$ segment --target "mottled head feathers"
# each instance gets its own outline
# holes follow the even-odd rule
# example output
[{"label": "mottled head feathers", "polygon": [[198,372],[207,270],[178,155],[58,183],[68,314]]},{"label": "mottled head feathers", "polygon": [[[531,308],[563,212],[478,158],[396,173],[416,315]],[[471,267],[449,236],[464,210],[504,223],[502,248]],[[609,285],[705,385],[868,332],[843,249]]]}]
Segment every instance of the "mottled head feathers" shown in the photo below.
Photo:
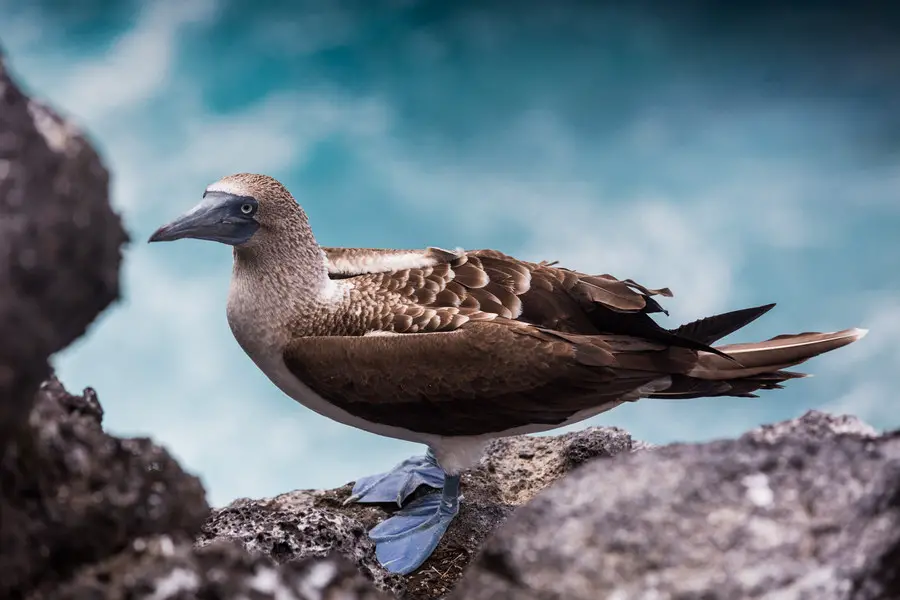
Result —
[{"label": "mottled head feathers", "polygon": [[249,248],[269,243],[276,244],[293,244],[301,241],[305,244],[314,244],[314,238],[305,213],[285,186],[273,177],[266,175],[246,173],[238,173],[223,178],[207,187],[206,193],[219,192],[252,198],[258,203],[258,208],[254,217],[260,226],[258,231],[248,243],[242,246]]},{"label": "mottled head feathers", "polygon": [[266,175],[246,173],[240,173],[227,176],[208,186],[206,192],[218,191],[237,195],[253,197],[259,202],[274,206],[283,206],[287,208],[293,208],[298,205],[289,190],[281,183],[273,177]]}]

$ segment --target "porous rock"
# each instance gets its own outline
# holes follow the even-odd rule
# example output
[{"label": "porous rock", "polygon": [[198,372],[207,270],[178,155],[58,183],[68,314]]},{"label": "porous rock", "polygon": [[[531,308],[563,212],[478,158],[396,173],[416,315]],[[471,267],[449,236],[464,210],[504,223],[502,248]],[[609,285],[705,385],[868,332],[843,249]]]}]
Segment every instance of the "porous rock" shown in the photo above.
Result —
[{"label": "porous rock", "polygon": [[407,577],[388,574],[377,561],[372,543],[365,532],[389,516],[396,507],[344,503],[351,493],[351,484],[332,490],[299,490],[268,499],[240,499],[221,509],[214,509],[204,528],[199,545],[216,540],[236,540],[252,551],[265,553],[280,562],[337,552],[350,560],[381,589],[410,600],[440,598],[449,592],[489,534],[519,506],[527,502],[542,489],[591,459],[629,452],[632,447],[631,436],[621,429],[592,427],[581,431],[555,436],[517,436],[494,441],[489,445],[479,466],[462,475],[463,500],[460,512],[435,552],[419,570]]},{"label": "porous rock", "polygon": [[530,504],[520,509],[488,540],[451,596],[460,599],[577,599],[700,598],[706,599],[765,598],[810,600],[900,598],[900,431],[880,436],[857,419],[812,412],[799,419],[754,430],[738,439],[701,444],[678,444],[589,463],[537,496]]},{"label": "porous rock", "polygon": [[[53,378],[40,387],[29,421],[27,443],[13,446],[0,464],[0,514],[5,520],[0,536],[0,598],[39,600],[121,600],[139,598],[190,600],[197,598],[275,600],[373,600],[384,597],[350,560],[336,552],[311,552],[303,559],[280,565],[276,546],[246,549],[223,540],[197,548],[194,542],[210,512],[197,478],[184,472],[165,450],[146,439],[123,439],[107,435],[100,426],[103,412],[95,393],[89,389],[81,396],[71,395]],[[331,538],[340,542],[349,530],[335,527]],[[336,543],[336,550],[347,550],[347,543]],[[338,514],[335,522],[350,520]]]},{"label": "porous rock", "polygon": [[133,538],[159,533],[196,535],[209,512],[202,487],[196,478],[185,473],[166,451],[148,439],[121,439],[107,435],[101,428],[102,411],[92,390],[87,390],[83,396],[71,395],[53,378],[40,387],[25,433],[9,446],[0,464],[0,512],[3,526],[0,535],[0,598],[21,597],[28,589],[67,578],[76,568],[105,558],[125,548]]},{"label": "porous rock", "polygon": [[262,555],[248,553],[238,546],[230,543],[215,543],[197,551],[190,538],[162,535],[134,540],[126,550],[107,560],[85,568],[69,581],[50,592],[36,594],[28,600],[129,600],[137,598],[151,598],[156,600],[233,599],[274,600],[387,600],[387,596],[376,590],[349,561],[336,554],[320,558],[309,558],[278,566]]},{"label": "porous rock", "polygon": [[239,543],[250,552],[264,554],[281,564],[311,557],[323,557],[336,553],[345,558],[379,588],[399,594],[405,590],[404,579],[388,573],[380,567],[371,541],[362,522],[337,510],[315,507],[313,493],[295,492],[264,500],[239,499],[222,509],[214,511],[204,527],[197,546],[202,547],[214,541],[227,540]]}]

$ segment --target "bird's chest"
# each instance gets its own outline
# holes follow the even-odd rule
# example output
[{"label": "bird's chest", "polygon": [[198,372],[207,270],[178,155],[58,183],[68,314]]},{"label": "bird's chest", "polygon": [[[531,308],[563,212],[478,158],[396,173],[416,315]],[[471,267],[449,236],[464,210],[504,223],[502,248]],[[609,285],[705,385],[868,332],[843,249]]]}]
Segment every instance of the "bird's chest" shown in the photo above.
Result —
[{"label": "bird's chest", "polygon": [[[267,359],[274,355],[280,356],[284,349],[294,340],[310,336],[343,335],[360,335],[365,332],[362,316],[352,319],[338,318],[347,315],[334,311],[332,307],[303,296],[294,296],[281,289],[273,289],[263,281],[254,281],[236,277],[232,282],[227,303],[227,316],[229,325],[236,340],[246,353],[259,364],[260,359]],[[351,310],[348,315],[356,314]]]},{"label": "bird's chest", "polygon": [[280,354],[288,341],[288,335],[281,317],[283,312],[266,300],[265,296],[255,292],[247,286],[233,283],[230,290],[226,310],[227,319],[233,335],[246,354],[256,362],[268,356]]}]

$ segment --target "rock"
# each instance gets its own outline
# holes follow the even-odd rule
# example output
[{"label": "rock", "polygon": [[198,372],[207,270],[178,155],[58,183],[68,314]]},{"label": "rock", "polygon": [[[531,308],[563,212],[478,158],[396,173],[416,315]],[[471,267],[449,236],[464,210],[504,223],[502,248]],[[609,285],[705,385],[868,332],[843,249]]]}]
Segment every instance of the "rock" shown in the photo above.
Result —
[{"label": "rock", "polygon": [[28,600],[129,600],[135,598],[147,598],[171,600],[200,598],[211,599],[298,600],[385,600],[389,597],[376,591],[352,564],[338,555],[331,555],[322,559],[304,559],[277,568],[265,556],[248,554],[236,545],[225,543],[213,544],[199,551],[194,548],[191,539],[157,536],[137,539],[121,553],[101,563],[86,568],[70,581],[47,594],[38,593]]},{"label": "rock", "polygon": [[589,428],[582,431],[556,436],[517,436],[494,441],[489,446],[479,467],[463,475],[462,489],[464,497],[460,513],[434,554],[419,570],[408,577],[395,576],[384,571],[375,558],[373,545],[366,534],[369,529],[390,515],[393,508],[342,503],[350,495],[351,485],[328,491],[301,490],[262,500],[240,499],[225,507],[213,511],[203,530],[199,545],[219,540],[238,540],[247,550],[265,553],[280,563],[337,552],[349,559],[381,589],[408,599],[440,598],[448,593],[490,532],[505,520],[517,506],[524,504],[544,488],[582,464],[598,457],[607,457],[631,450],[632,442],[629,434],[618,428]]},{"label": "rock", "polygon": [[204,528],[198,546],[202,547],[215,540],[227,540],[239,543],[250,552],[266,554],[280,564],[310,557],[323,557],[336,553],[351,561],[363,574],[379,588],[399,594],[405,591],[405,581],[402,577],[391,575],[381,568],[375,556],[374,545],[368,538],[365,528],[361,521],[335,510],[315,507],[315,493],[294,492],[271,499],[255,501],[241,498],[222,509],[214,511]]},{"label": "rock", "polygon": [[82,565],[104,559],[122,550],[135,538],[159,533],[180,534],[191,537],[198,533],[209,512],[202,487],[196,478],[185,473],[165,450],[147,439],[120,439],[109,436],[101,429],[99,403],[90,389],[82,396],[69,395],[59,382],[53,379],[43,385],[37,395],[29,421],[29,435],[10,445],[0,465],[3,483],[0,499],[3,526],[0,537],[0,598],[14,597],[39,584],[46,585],[65,578]]},{"label": "rock", "polygon": [[900,431],[880,436],[855,419],[812,412],[799,419],[755,430],[738,439],[693,445],[678,444],[591,462],[539,495],[528,505],[519,510],[488,540],[451,597],[470,600],[490,599],[702,598],[867,599],[900,597]]},{"label": "rock", "polygon": [[[107,435],[101,428],[102,409],[92,389],[77,397],[68,393],[54,378],[40,387],[29,421],[30,436],[26,445],[13,445],[0,464],[0,511],[5,523],[0,535],[0,598],[28,598],[34,600],[126,599],[134,597],[244,599],[384,599],[353,563],[328,551],[308,553],[317,557],[278,566],[277,546],[259,546],[253,554],[234,544],[220,542],[198,549],[193,544],[210,512],[199,480],[183,471],[165,450],[146,439],[121,439]],[[340,535],[351,533],[345,529],[333,530],[337,549],[348,549]],[[275,561],[264,555],[269,549]],[[338,514],[335,519],[351,520]],[[264,536],[278,535],[265,530]]]},{"label": "rock", "polygon": [[[40,389],[30,420],[33,444],[27,457],[16,449],[2,463],[3,496],[0,511],[24,526],[15,530],[28,537],[12,538],[4,528],[0,572],[0,597],[68,600],[148,597],[237,599],[242,598],[445,598],[595,598],[597,589],[611,592],[599,597],[750,597],[779,592],[786,598],[876,598],[899,585],[897,564],[900,533],[900,434],[879,436],[859,421],[817,413],[750,432],[738,440],[699,445],[677,445],[636,452],[628,434],[615,428],[594,428],[559,436],[509,438],[492,443],[480,467],[465,475],[463,511],[432,559],[409,578],[388,575],[378,566],[366,530],[390,514],[387,507],[343,505],[351,486],[325,491],[299,491],[264,500],[241,499],[208,514],[199,483],[149,440],[119,440],[101,431],[102,410],[93,391],[73,397],[53,379]],[[517,513],[491,537],[491,533],[519,506]]]},{"label": "rock", "polygon": [[800,418],[766,425],[750,431],[743,437],[763,442],[774,442],[786,439],[822,441],[844,434],[856,435],[865,438],[878,438],[878,432],[871,426],[852,415],[834,415],[818,411],[809,411]]},{"label": "rock", "polygon": [[536,494],[577,467],[595,458],[608,457],[631,451],[635,444],[630,435],[622,429],[611,427],[590,427],[579,431],[553,436],[516,436],[493,441],[486,450],[485,457],[478,469],[469,474],[468,480],[470,484],[476,482],[487,491],[485,498],[494,502],[518,506],[528,502]]},{"label": "rock", "polygon": [[63,348],[81,335],[96,316],[118,296],[118,273],[122,245],[127,239],[118,217],[108,203],[108,174],[96,152],[76,127],[61,118],[53,109],[24,95],[10,77],[0,55],[0,340],[0,451],[29,414],[29,404],[40,382],[49,375],[47,356]]}]

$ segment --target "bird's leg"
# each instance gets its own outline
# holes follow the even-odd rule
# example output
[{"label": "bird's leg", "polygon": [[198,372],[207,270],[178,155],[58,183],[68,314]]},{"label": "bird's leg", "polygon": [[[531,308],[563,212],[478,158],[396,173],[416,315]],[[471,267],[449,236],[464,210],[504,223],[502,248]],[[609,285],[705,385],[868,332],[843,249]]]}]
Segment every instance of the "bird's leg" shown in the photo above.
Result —
[{"label": "bird's leg", "polygon": [[376,545],[376,554],[379,561],[388,571],[400,574],[407,574],[418,568],[433,552],[452,521],[458,512],[460,497],[459,492],[460,476],[445,474],[444,485],[441,491],[428,493],[416,499],[389,518],[370,530],[369,535]]},{"label": "bird's leg", "polygon": [[356,502],[365,503],[394,503],[402,507],[407,498],[421,485],[439,489],[444,486],[444,472],[438,465],[434,454],[429,448],[424,456],[417,456],[406,459],[388,472],[361,478],[355,482],[351,496],[346,500],[345,504]]}]

